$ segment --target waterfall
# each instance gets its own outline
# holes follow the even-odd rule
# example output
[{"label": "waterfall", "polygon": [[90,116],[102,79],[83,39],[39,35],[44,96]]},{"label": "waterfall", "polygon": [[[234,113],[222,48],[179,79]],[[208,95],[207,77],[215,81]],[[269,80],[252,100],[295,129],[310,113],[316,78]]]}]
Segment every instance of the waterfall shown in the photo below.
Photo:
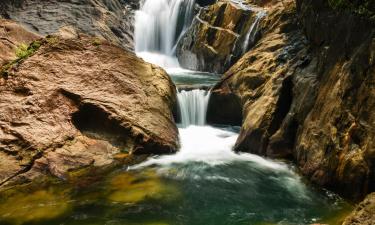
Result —
[{"label": "waterfall", "polygon": [[255,19],[253,23],[250,27],[246,35],[246,37],[242,47],[242,52],[244,55],[247,51],[250,43],[254,43],[255,42],[255,38],[258,32],[259,26],[261,19],[267,14],[263,11],[258,11],[260,12],[257,12]]},{"label": "waterfall", "polygon": [[202,126],[205,125],[206,119],[206,114],[209,100],[210,96],[210,92],[208,91],[197,89],[193,89],[195,90],[187,91],[183,90],[178,92],[177,96],[181,119],[181,124],[184,128],[190,125],[198,125]]},{"label": "waterfall", "polygon": [[136,12],[135,17],[135,50],[138,55],[147,61],[166,67],[176,67],[178,64],[175,54],[174,48],[179,37],[189,26],[193,18],[193,12],[195,0],[143,0],[141,4],[141,9]]}]

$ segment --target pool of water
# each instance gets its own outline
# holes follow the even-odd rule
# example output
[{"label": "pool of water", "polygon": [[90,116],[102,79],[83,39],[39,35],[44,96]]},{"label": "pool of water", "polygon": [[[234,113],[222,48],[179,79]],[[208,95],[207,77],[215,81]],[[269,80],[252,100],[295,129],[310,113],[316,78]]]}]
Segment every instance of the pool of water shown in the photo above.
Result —
[{"label": "pool of water", "polygon": [[231,149],[237,137],[238,128],[233,127],[190,126],[180,129],[182,148],[177,154],[165,156],[153,157],[141,164],[130,168],[121,168],[109,174],[99,175],[92,174],[86,178],[66,183],[45,184],[7,192],[0,195],[0,224],[5,225],[35,224],[42,225],[60,224],[65,225],[131,225],[135,224],[156,225],[203,225],[296,224],[329,223],[334,224],[339,222],[334,218],[339,218],[349,210],[350,206],[332,193],[309,187],[289,165],[284,163],[265,159],[251,154],[235,154]]},{"label": "pool of water", "polygon": [[212,73],[202,72],[193,71],[177,68],[173,68],[171,69],[167,69],[167,72],[171,77],[173,81],[177,86],[180,85],[191,85],[208,86],[212,86],[217,83],[220,79],[221,75]]}]

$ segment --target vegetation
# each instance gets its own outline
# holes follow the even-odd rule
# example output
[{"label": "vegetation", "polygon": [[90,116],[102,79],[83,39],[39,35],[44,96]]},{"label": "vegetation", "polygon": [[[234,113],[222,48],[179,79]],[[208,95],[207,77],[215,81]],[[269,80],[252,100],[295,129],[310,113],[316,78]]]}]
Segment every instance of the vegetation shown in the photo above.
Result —
[{"label": "vegetation", "polygon": [[94,38],[92,42],[93,45],[95,46],[99,46],[103,43],[102,42],[99,38]]},{"label": "vegetation", "polygon": [[9,76],[9,72],[12,67],[17,64],[21,61],[27,58],[33,54],[40,48],[43,43],[41,41],[37,40],[28,45],[24,43],[21,44],[16,48],[15,53],[17,57],[18,58],[6,64],[0,68],[0,76],[3,77],[7,77]]},{"label": "vegetation", "polygon": [[373,0],[328,0],[329,5],[333,8],[335,9],[348,10],[367,17],[375,18],[375,1]]}]

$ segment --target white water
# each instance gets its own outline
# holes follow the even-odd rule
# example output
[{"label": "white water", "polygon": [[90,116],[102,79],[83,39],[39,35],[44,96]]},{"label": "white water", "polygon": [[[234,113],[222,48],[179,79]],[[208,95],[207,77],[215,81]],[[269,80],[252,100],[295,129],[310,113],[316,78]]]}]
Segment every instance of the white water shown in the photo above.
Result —
[{"label": "white water", "polygon": [[[176,163],[203,162],[209,165],[217,165],[226,164],[236,161],[252,162],[257,167],[266,168],[277,171],[289,171],[286,165],[251,154],[238,154],[233,152],[232,149],[238,136],[236,132],[226,130],[205,125],[208,102],[210,97],[210,92],[204,90],[196,89],[189,91],[180,90],[177,94],[181,120],[180,129],[179,127],[181,148],[178,153],[173,155],[156,157],[132,168],[134,169],[147,166],[156,165],[166,166]],[[179,66],[173,50],[179,35],[183,34],[185,30],[191,23],[193,7],[195,0],[145,0],[142,5],[141,10],[137,11],[136,15],[135,36],[136,53],[147,61],[159,65],[172,71],[179,70]],[[259,12],[254,23],[250,28],[247,36],[247,40],[244,44],[245,49],[251,40],[252,42],[258,28],[260,19],[264,16],[264,12]],[[178,35],[179,17],[183,16],[183,27]]]},{"label": "white water", "polygon": [[198,125],[203,126],[206,122],[206,115],[208,103],[210,96],[210,92],[205,90],[195,89],[196,90],[187,91],[181,90],[177,95],[182,127],[186,127],[190,125]]},{"label": "white water", "polygon": [[138,56],[149,62],[156,64],[163,67],[178,67],[179,65],[174,52],[176,41],[188,27],[192,20],[195,0],[144,0],[141,4],[141,9],[136,12],[135,17],[135,50]]},{"label": "white water", "polygon": [[242,47],[242,53],[244,54],[246,53],[250,43],[254,43],[255,42],[255,38],[258,32],[261,19],[266,16],[266,12],[261,10],[262,11],[257,12],[255,19],[253,23],[250,27],[246,35],[246,37]]}]

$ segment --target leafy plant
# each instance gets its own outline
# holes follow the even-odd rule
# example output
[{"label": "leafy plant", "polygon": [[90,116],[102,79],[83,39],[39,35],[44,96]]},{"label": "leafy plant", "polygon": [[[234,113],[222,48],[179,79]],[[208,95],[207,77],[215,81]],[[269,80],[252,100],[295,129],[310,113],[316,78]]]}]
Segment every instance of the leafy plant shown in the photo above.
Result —
[{"label": "leafy plant", "polygon": [[6,64],[0,68],[0,76],[7,77],[9,76],[9,72],[11,68],[22,60],[27,58],[33,54],[41,47],[42,43],[41,41],[35,41],[28,45],[24,43],[21,44],[16,48],[15,53],[17,57],[18,58]]},{"label": "leafy plant", "polygon": [[328,0],[329,6],[335,9],[344,10],[348,10],[357,14],[373,18],[375,15],[375,1],[373,0]]}]

